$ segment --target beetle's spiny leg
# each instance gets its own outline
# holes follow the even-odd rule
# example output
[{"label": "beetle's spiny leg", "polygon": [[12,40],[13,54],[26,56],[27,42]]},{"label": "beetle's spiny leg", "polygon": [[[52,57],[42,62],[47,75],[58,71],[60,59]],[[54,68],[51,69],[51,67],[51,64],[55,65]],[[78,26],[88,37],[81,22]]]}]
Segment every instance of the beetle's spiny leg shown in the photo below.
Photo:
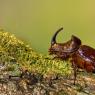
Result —
[{"label": "beetle's spiny leg", "polygon": [[75,85],[77,74],[77,67],[75,63],[74,62],[73,60],[72,64],[74,72],[74,85]]}]

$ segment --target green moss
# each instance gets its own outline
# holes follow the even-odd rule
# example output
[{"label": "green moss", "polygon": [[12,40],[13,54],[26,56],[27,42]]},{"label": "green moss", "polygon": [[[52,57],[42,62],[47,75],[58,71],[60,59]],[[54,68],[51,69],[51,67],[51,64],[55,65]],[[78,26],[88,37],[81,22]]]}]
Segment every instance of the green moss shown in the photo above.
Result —
[{"label": "green moss", "polygon": [[[18,67],[23,70],[28,70],[30,72],[40,73],[44,75],[49,74],[58,74],[63,75],[72,73],[71,72],[71,66],[69,62],[64,62],[60,60],[52,60],[52,57],[48,55],[44,55],[36,53],[31,47],[15,37],[14,35],[7,32],[1,31],[0,32],[0,63],[3,64],[1,63],[6,64],[11,64],[9,65],[15,64],[19,65]],[[11,69],[13,70],[12,67]]]}]

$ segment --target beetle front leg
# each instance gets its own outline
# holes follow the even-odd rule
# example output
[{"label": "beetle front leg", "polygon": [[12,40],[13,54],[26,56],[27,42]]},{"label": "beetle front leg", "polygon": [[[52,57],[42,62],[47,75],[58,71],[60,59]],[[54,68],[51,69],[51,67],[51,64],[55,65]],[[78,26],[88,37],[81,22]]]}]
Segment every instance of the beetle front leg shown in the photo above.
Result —
[{"label": "beetle front leg", "polygon": [[77,78],[77,73],[76,66],[74,66],[74,84],[75,86],[76,76]]},{"label": "beetle front leg", "polygon": [[73,60],[72,64],[74,72],[74,83],[73,84],[75,85],[77,74],[77,67],[74,61]]}]

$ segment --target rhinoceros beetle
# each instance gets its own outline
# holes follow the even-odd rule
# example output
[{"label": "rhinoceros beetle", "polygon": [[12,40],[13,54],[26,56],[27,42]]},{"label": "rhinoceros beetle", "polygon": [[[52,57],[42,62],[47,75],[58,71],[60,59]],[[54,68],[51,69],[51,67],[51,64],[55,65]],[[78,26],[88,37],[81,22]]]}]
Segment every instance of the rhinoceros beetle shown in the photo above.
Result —
[{"label": "rhinoceros beetle", "polygon": [[57,43],[56,41],[56,37],[58,33],[62,30],[64,29],[62,28],[60,28],[60,29],[56,31],[51,40],[51,45],[49,49],[49,53],[52,54],[56,55],[55,56],[55,58],[59,58],[63,60],[66,60],[71,59],[71,62],[74,69],[74,83],[75,85],[76,77],[77,73],[76,73],[78,68],[85,70],[85,71],[95,73],[95,49],[94,49],[91,47],[86,45],[82,45],[82,44],[81,40],[77,37],[73,35],[72,35],[70,40],[64,43]]}]

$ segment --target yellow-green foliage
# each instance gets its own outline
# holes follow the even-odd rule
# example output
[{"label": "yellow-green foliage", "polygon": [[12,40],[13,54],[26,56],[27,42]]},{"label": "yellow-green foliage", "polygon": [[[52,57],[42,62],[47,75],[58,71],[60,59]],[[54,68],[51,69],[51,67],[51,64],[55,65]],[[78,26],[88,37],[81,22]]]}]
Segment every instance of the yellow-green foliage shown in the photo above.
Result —
[{"label": "yellow-green foliage", "polygon": [[71,72],[71,67],[69,62],[65,62],[58,60],[52,60],[52,59],[48,54],[48,56],[36,53],[33,49],[29,47],[30,46],[24,43],[20,40],[17,39],[14,35],[9,33],[10,32],[0,31],[0,63],[2,63],[11,64],[11,67],[13,63],[14,64],[19,64],[19,67],[24,70],[28,70],[28,71],[37,73],[46,74],[60,74],[62,75],[67,74]]}]

